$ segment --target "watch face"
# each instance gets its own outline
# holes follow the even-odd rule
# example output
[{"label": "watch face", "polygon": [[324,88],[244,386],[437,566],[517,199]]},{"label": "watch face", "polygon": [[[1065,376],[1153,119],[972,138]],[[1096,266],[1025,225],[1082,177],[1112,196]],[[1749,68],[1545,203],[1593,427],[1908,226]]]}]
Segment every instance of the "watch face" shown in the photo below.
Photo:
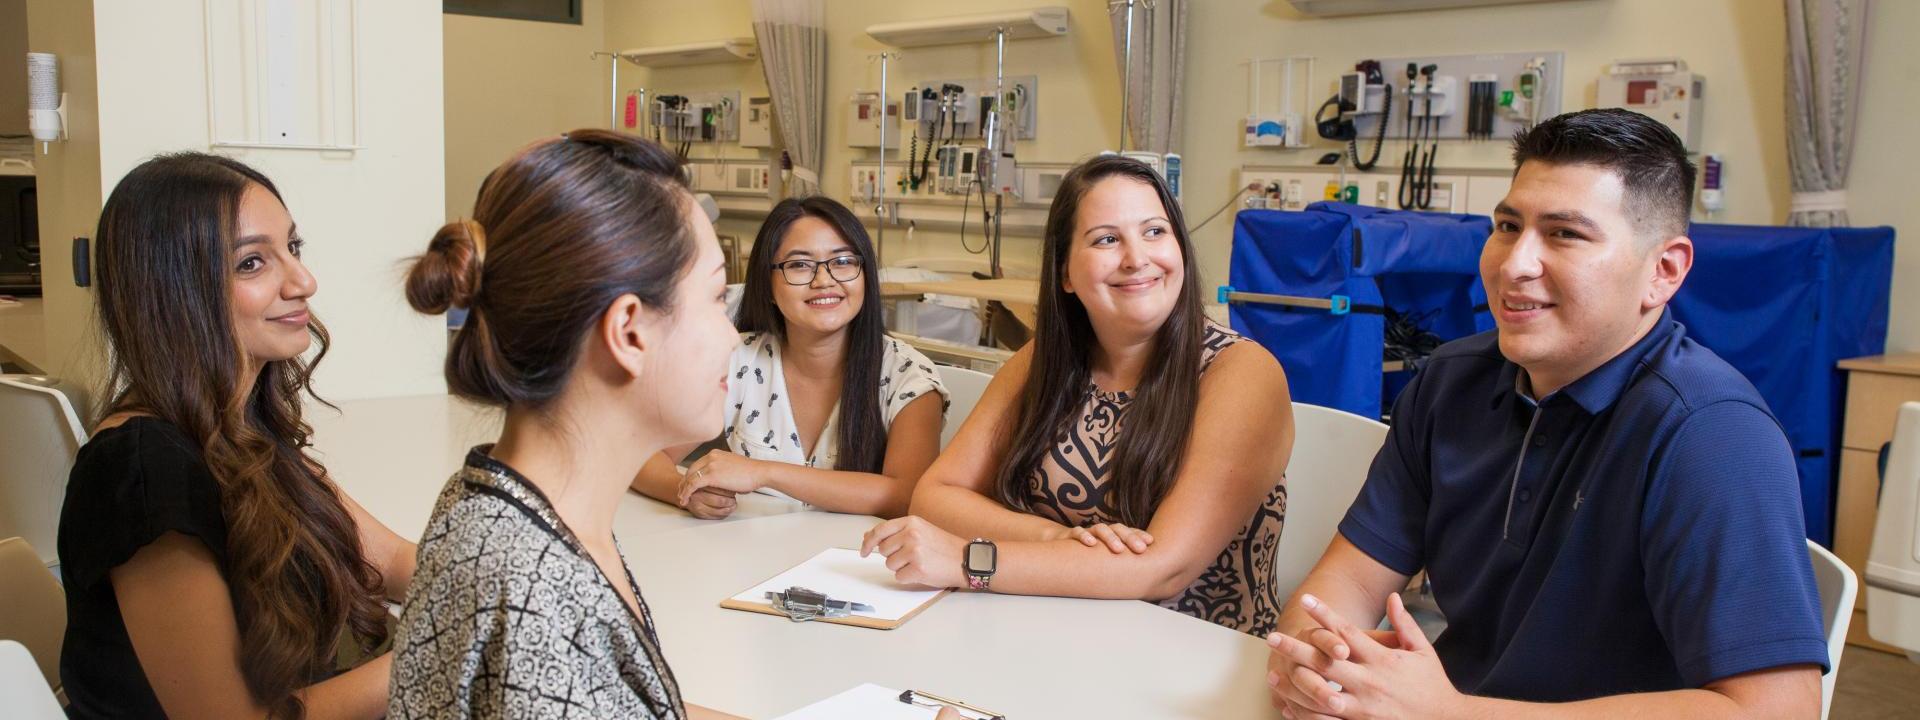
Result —
[{"label": "watch face", "polygon": [[966,569],[970,572],[984,574],[992,573],[996,567],[997,549],[992,543],[982,542],[969,543],[967,550]]}]

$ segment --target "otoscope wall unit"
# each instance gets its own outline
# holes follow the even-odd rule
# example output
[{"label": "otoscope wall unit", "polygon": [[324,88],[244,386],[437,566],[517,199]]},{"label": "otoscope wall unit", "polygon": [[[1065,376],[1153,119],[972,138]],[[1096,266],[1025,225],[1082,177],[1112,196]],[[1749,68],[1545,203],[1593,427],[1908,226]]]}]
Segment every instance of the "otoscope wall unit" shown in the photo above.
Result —
[{"label": "otoscope wall unit", "polygon": [[658,141],[670,143],[688,144],[695,143],[734,143],[740,141],[741,92],[737,91],[710,92],[677,94],[670,91],[656,91],[650,101],[648,121]]},{"label": "otoscope wall unit", "polygon": [[[995,101],[996,80],[988,78],[930,80],[914,85],[894,100],[903,103],[898,117],[900,138],[912,139],[918,133],[924,144],[929,133],[942,133],[947,139],[984,140],[986,112]],[[1037,136],[1038,79],[1036,75],[1006,76],[1001,104],[1005,111],[1001,115],[1009,125],[1009,136],[1017,140],[1034,140]]]},{"label": "otoscope wall unit", "polygon": [[[1426,138],[1506,141],[1516,131],[1561,113],[1564,82],[1564,52],[1553,51],[1387,57],[1378,58],[1385,84],[1392,87],[1392,108],[1385,108],[1389,141],[1418,131],[1405,127],[1408,122],[1431,125],[1422,131]],[[1384,93],[1367,93],[1359,111],[1352,116],[1360,138],[1371,138],[1376,134],[1383,110],[1376,96]]]}]

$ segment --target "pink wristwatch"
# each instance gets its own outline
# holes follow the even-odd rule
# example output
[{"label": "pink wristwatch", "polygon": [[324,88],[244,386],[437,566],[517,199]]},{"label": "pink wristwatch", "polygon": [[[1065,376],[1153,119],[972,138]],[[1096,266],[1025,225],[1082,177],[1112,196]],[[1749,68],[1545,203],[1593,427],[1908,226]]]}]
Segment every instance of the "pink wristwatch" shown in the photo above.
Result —
[{"label": "pink wristwatch", "polygon": [[976,590],[987,590],[997,567],[997,548],[992,541],[981,538],[977,538],[968,544],[963,561],[963,570],[970,588]]}]

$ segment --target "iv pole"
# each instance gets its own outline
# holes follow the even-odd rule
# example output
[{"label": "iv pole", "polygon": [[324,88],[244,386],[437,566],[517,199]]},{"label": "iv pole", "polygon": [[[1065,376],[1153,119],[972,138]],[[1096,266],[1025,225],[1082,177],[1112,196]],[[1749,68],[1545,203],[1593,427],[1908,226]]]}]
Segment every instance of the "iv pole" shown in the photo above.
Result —
[{"label": "iv pole", "polygon": [[[622,108],[619,87],[619,64],[622,58],[619,52],[603,51],[595,51],[590,54],[591,59],[606,57],[610,58],[611,81],[610,86],[610,124],[608,130],[621,131]],[[644,126],[645,107],[637,109],[636,133]],[[646,91],[643,87],[637,90],[639,101],[644,106]]]},{"label": "iv pole", "polygon": [[[1120,117],[1120,140],[1118,151],[1124,152],[1129,138],[1128,129],[1128,121],[1131,103],[1130,99],[1133,45],[1134,10],[1137,5],[1151,12],[1155,9],[1155,0],[1112,0],[1108,4],[1109,14],[1119,11],[1123,6],[1126,13],[1124,27],[1123,99]],[[1151,68],[1148,81],[1152,82]],[[1151,52],[1151,36],[1148,43]]]},{"label": "iv pole", "polygon": [[996,47],[996,93],[988,119],[987,132],[987,144],[988,160],[995,169],[993,179],[995,186],[989,264],[991,277],[995,279],[1004,277],[1001,259],[1002,249],[1002,212],[1004,193],[999,190],[1007,184],[998,174],[1004,170],[1000,154],[1004,149],[1005,139],[1001,138],[1002,128],[1001,116],[1006,95],[1004,88],[1004,69],[1005,47],[1008,30],[1005,26],[995,29]]},{"label": "iv pole", "polygon": [[610,58],[611,73],[610,94],[610,121],[609,130],[620,130],[621,110],[620,105],[618,75],[620,57],[617,52],[595,51],[590,54],[591,59],[606,57]]},{"label": "iv pole", "polygon": [[[899,57],[896,52],[883,52],[876,55],[869,56],[869,60],[876,59],[880,60],[880,105],[879,156],[878,173],[875,180],[875,199],[874,211],[876,219],[875,251],[877,264],[884,269],[884,240],[886,223],[885,208],[887,177],[886,173],[887,157],[887,128],[889,121],[886,110],[890,99],[888,87],[888,70],[890,60]],[[873,272],[880,272],[880,268],[876,268]]]}]

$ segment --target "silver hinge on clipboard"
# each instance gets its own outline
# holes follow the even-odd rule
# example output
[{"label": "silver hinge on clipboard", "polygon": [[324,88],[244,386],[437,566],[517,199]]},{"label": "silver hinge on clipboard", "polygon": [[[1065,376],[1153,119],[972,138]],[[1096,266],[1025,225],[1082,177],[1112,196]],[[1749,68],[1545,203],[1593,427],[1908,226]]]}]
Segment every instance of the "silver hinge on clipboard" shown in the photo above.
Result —
[{"label": "silver hinge on clipboard", "polygon": [[766,595],[772,608],[788,617],[795,622],[803,622],[817,619],[849,617],[853,612],[873,612],[874,608],[868,604],[829,598],[826,594],[798,586],[793,586],[784,591],[767,591]]}]

